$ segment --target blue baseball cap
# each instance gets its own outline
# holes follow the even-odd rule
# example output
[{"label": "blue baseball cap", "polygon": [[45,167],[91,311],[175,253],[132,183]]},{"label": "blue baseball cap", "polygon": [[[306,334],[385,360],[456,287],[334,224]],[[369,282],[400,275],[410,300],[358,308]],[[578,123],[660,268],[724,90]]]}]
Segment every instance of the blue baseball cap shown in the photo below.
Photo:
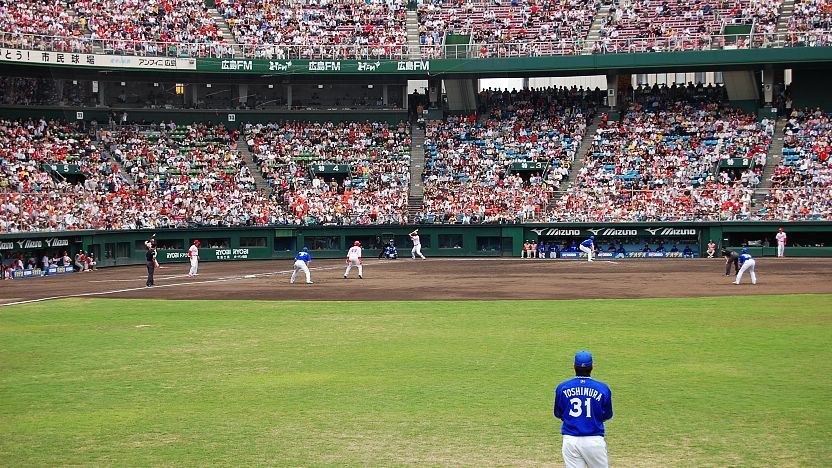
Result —
[{"label": "blue baseball cap", "polygon": [[302,249],[303,252],[308,252],[309,248],[305,246]]},{"label": "blue baseball cap", "polygon": [[747,253],[748,252],[748,248],[742,248],[741,252],[743,253]]},{"label": "blue baseball cap", "polygon": [[585,368],[593,366],[592,360],[592,356],[590,352],[583,350],[578,352],[575,356],[574,363],[575,367]]}]

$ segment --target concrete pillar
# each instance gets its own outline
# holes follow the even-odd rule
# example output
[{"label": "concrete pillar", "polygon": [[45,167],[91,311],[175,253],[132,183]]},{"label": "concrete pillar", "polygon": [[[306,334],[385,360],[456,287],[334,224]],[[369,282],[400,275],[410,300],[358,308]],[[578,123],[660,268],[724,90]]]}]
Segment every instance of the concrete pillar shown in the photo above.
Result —
[{"label": "concrete pillar", "polygon": [[387,86],[386,84],[382,86],[382,96],[383,104],[386,108],[387,107],[388,103],[388,84]]},{"label": "concrete pillar", "polygon": [[292,85],[288,83],[286,92],[287,100],[287,110],[291,110],[293,103],[292,89]]},{"label": "concrete pillar", "polygon": [[248,98],[248,84],[238,84],[238,93],[237,100],[240,105],[246,105]]},{"label": "concrete pillar", "polygon": [[[65,80],[60,79],[56,79],[58,80],[55,80],[56,91],[58,99],[59,102],[63,101],[64,96]],[[11,91],[14,92],[14,87],[12,87]],[[13,100],[12,102],[17,102]]]},{"label": "concrete pillar", "polygon": [[191,98],[190,100],[190,104],[195,108],[198,102],[198,86],[195,84],[191,84],[189,85]]},{"label": "concrete pillar", "polygon": [[97,87],[98,97],[98,101],[99,105],[104,106],[106,105],[105,100],[105,94],[104,87],[102,82],[92,82],[94,83],[93,88],[93,92],[95,92],[95,88]]},{"label": "concrete pillar", "polygon": [[402,106],[403,109],[408,110],[409,108],[409,96],[407,90],[408,92],[408,85],[403,85],[402,88],[402,97],[403,101]]},{"label": "concrete pillar", "polygon": [[766,66],[763,70],[763,88],[764,100],[767,105],[771,105],[773,98],[773,91],[775,75],[774,70],[772,66]]},{"label": "concrete pillar", "polygon": [[617,108],[618,98],[618,78],[617,74],[606,74],[607,82],[607,102],[609,107],[614,109]]}]

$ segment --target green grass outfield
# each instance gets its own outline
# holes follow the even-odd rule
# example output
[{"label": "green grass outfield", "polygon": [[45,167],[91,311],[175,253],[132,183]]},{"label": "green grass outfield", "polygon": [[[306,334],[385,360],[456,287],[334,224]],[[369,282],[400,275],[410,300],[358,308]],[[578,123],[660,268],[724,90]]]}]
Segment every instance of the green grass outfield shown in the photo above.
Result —
[{"label": "green grass outfield", "polygon": [[0,309],[0,466],[77,464],[98,465],[240,465],[561,464],[559,426],[551,414],[554,385],[570,376],[572,354],[585,347],[594,353],[597,366],[594,376],[611,384],[616,417],[606,427],[613,466],[832,466],[832,295],[689,299],[449,302],[195,302],[124,300],[65,300]]}]

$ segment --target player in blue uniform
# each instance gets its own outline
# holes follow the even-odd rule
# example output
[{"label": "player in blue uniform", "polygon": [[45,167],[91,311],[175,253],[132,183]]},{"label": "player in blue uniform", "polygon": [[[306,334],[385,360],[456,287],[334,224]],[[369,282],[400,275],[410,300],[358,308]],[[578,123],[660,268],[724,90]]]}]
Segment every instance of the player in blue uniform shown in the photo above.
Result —
[{"label": "player in blue uniform", "polygon": [[554,416],[563,421],[561,431],[563,438],[562,452],[565,466],[569,468],[586,467],[592,468],[609,466],[606,446],[604,422],[612,418],[613,414],[611,390],[607,385],[590,377],[593,367],[592,355],[587,351],[580,351],[575,355],[574,366],[576,377],[559,384],[555,391]]},{"label": "player in blue uniform", "polygon": [[595,250],[594,241],[594,236],[590,236],[590,237],[582,242],[579,247],[581,251],[587,254],[588,259],[589,263],[593,261],[593,254]]},{"label": "player in blue uniform", "polygon": [[293,272],[290,280],[290,284],[294,284],[298,271],[304,271],[306,278],[306,284],[314,284],[311,280],[310,273],[308,266],[311,261],[311,256],[308,252],[308,247],[303,247],[302,251],[298,252],[295,257]]},{"label": "player in blue uniform", "polygon": [[743,248],[739,257],[739,263],[741,266],[739,271],[737,274],[734,284],[739,285],[742,277],[746,271],[750,271],[749,272],[751,278],[752,284],[756,284],[757,281],[755,271],[755,261],[753,257],[749,254],[747,248]]}]

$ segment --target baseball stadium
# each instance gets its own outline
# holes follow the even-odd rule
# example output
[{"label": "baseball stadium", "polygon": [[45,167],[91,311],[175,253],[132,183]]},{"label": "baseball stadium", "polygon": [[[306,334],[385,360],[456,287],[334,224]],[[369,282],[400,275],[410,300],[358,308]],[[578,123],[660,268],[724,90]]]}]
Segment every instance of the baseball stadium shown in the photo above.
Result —
[{"label": "baseball stadium", "polygon": [[319,466],[832,467],[832,145],[832,1],[811,0],[0,0],[0,466]]}]

